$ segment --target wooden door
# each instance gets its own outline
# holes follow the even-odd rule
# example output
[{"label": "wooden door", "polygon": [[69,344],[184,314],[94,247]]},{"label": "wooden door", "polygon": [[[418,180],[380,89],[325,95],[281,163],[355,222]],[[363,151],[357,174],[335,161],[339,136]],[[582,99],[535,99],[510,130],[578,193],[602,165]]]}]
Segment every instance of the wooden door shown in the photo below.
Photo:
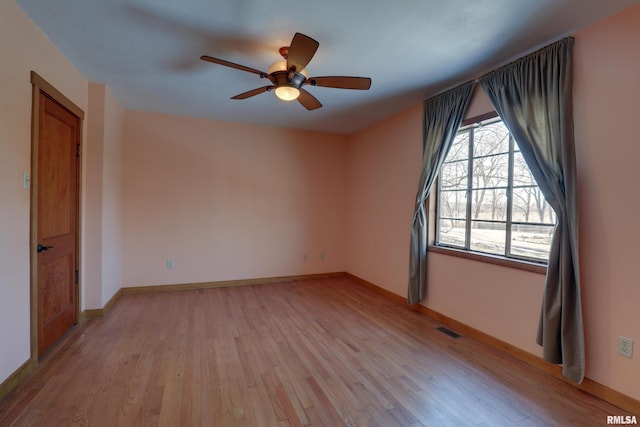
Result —
[{"label": "wooden door", "polygon": [[80,118],[41,91],[38,95],[38,123],[37,150],[33,153],[37,158],[35,192],[36,249],[37,329],[37,355],[41,355],[77,322],[78,312],[77,267],[78,261],[78,204],[79,194],[78,185],[80,126]]}]

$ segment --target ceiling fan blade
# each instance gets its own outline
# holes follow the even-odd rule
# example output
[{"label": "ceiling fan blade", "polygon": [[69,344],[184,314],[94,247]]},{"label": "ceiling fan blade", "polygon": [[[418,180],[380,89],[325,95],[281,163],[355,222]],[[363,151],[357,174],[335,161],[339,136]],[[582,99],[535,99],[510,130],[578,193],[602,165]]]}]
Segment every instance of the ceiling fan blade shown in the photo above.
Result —
[{"label": "ceiling fan blade", "polygon": [[203,55],[199,58],[202,60],[216,64],[221,65],[240,70],[249,72],[260,75],[262,77],[266,77],[267,75],[266,73],[256,69],[231,62],[217,58],[205,55]]},{"label": "ceiling fan blade", "polygon": [[287,57],[287,70],[291,70],[295,66],[295,72],[299,72],[303,70],[311,60],[318,48],[319,44],[317,41],[301,33],[296,33],[293,38],[289,47]]},{"label": "ceiling fan blade", "polygon": [[313,77],[306,80],[304,84],[310,84],[316,86],[329,87],[334,88],[345,89],[368,90],[371,85],[371,79],[363,77],[333,76],[326,76],[322,77]]},{"label": "ceiling fan blade", "polygon": [[266,86],[251,90],[237,95],[232,97],[231,99],[246,99],[253,96],[260,94],[267,91],[268,91],[275,87],[271,85],[267,86]]},{"label": "ceiling fan blade", "polygon": [[297,99],[300,103],[302,105],[308,110],[312,110],[317,109],[322,107],[322,104],[312,95],[307,91],[303,89],[300,89],[300,94]]}]

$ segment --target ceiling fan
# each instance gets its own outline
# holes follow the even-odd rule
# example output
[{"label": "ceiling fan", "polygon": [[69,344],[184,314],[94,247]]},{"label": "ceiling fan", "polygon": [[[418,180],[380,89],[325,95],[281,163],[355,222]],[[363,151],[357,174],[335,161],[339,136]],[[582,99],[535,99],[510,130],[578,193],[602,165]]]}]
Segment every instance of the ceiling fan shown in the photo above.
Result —
[{"label": "ceiling fan", "polygon": [[256,74],[262,78],[266,78],[273,84],[257,88],[234,96],[230,99],[245,99],[269,91],[274,91],[277,97],[286,101],[298,100],[300,104],[308,110],[312,110],[322,107],[321,103],[302,87],[307,85],[345,89],[368,90],[371,85],[371,79],[363,77],[335,76],[309,77],[306,67],[314,55],[319,45],[317,41],[301,33],[295,33],[290,45],[279,49],[279,53],[285,59],[277,61],[271,65],[266,73],[256,69],[206,55],[200,56],[202,60]]}]

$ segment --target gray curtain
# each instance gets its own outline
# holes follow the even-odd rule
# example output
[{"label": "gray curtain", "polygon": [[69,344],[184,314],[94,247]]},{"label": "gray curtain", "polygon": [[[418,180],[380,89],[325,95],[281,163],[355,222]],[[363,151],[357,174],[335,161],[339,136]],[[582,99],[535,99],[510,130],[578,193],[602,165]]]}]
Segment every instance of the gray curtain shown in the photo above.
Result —
[{"label": "gray curtain", "polygon": [[480,81],[497,111],[517,141],[524,158],[546,199],[556,213],[557,221],[553,234],[547,270],[537,341],[543,348],[544,359],[550,362],[563,365],[563,375],[578,384],[583,380],[585,366],[583,324],[581,305],[578,248],[578,222],[576,192],[576,170],[573,125],[572,92],[572,56],[574,39],[566,38],[482,77]]},{"label": "gray curtain", "polygon": [[425,200],[450,148],[463,119],[472,94],[474,82],[469,82],[425,101],[423,123],[423,162],[416,200],[411,232],[409,272],[408,295],[408,304],[414,304],[419,302],[426,296],[427,284],[427,227],[425,207]]}]

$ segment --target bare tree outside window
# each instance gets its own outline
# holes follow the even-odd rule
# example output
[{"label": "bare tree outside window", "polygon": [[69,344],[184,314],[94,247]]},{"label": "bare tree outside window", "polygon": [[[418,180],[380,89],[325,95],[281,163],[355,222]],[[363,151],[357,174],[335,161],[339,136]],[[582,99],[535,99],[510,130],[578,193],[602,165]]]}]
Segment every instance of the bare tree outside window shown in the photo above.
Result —
[{"label": "bare tree outside window", "polygon": [[544,198],[528,168],[515,142],[501,120],[493,120],[461,128],[444,163],[439,177],[438,200],[437,244],[461,249],[535,261],[547,261],[552,231],[555,224],[555,214]]}]

